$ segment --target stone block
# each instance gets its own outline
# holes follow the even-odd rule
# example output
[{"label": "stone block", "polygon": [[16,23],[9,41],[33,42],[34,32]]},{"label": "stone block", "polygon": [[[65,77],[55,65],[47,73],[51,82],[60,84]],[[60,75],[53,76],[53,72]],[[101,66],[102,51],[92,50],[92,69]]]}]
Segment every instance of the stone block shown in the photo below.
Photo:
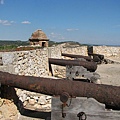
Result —
[{"label": "stone block", "polygon": [[14,59],[14,53],[10,52],[12,53],[8,52],[4,52],[6,53],[2,54],[2,57],[3,65],[8,65],[13,63]]},{"label": "stone block", "polygon": [[[79,120],[78,115],[78,113],[85,113],[83,114],[87,117],[86,120],[120,120],[120,111],[111,110],[107,110],[105,107],[105,105],[100,103],[94,99],[92,98],[87,98],[81,97],[71,98],[73,99],[69,98],[69,101],[68,99],[67,103],[70,106],[67,106],[63,107],[63,111],[62,109],[62,105],[63,103],[61,102],[59,97],[53,97],[52,102],[52,106],[51,119],[54,120]],[[62,115],[62,110],[64,114],[65,115],[63,119]]]}]

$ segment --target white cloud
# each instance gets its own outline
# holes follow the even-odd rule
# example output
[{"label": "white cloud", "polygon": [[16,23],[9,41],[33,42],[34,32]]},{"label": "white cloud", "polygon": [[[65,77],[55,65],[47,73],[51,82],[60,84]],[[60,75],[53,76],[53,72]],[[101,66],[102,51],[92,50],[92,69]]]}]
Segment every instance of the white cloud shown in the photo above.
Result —
[{"label": "white cloud", "polygon": [[80,29],[74,28],[69,28],[66,30],[70,32],[71,31],[78,31]]},{"label": "white cloud", "polygon": [[57,33],[51,32],[49,36],[50,39],[54,39],[55,41],[55,39],[60,40],[65,40],[65,39],[62,35]]},{"label": "white cloud", "polygon": [[0,4],[4,4],[4,0],[0,0]]},{"label": "white cloud", "polygon": [[55,33],[53,32],[51,33],[49,34],[51,35],[55,35]]},{"label": "white cloud", "polygon": [[59,36],[60,38],[61,34],[56,33],[52,32],[52,34],[51,32],[49,36],[53,38],[55,38]]},{"label": "white cloud", "polygon": [[0,18],[0,24],[5,25],[11,25],[15,22],[14,21],[2,20]]},{"label": "white cloud", "polygon": [[27,21],[24,21],[20,23],[24,24],[31,24],[31,22]]}]

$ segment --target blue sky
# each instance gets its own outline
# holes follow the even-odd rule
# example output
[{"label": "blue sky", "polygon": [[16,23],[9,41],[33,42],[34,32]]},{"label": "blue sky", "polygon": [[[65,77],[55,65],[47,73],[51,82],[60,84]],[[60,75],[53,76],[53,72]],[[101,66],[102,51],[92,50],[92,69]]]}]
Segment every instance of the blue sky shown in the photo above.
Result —
[{"label": "blue sky", "polygon": [[57,41],[55,42],[62,41],[77,41],[81,43],[88,44],[94,44],[115,45],[120,45],[120,0],[0,0],[0,40],[18,40],[27,41],[33,32],[37,30],[38,29],[42,29],[46,34],[48,38],[52,41]]}]

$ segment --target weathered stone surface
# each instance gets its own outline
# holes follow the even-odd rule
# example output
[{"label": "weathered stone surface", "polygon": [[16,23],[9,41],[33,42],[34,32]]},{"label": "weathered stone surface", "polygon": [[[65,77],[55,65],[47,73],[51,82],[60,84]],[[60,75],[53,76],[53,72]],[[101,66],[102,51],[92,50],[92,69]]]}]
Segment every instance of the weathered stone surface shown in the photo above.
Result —
[{"label": "weathered stone surface", "polygon": [[51,104],[46,104],[41,106],[43,107],[41,108],[47,109],[51,109]]},{"label": "weathered stone surface", "polygon": [[0,120],[17,120],[18,115],[18,111],[16,105],[11,101],[6,99],[2,99],[3,102],[0,106]]},{"label": "weathered stone surface", "polygon": [[8,65],[13,63],[14,59],[14,52],[4,52],[6,53],[2,54],[2,57],[3,65]]},{"label": "weathered stone surface", "polygon": [[25,108],[28,103],[28,101],[24,101],[23,104],[23,105]]},{"label": "weathered stone surface", "polygon": [[60,119],[69,120],[77,120],[79,119],[78,114],[79,113],[84,112],[84,114],[85,114],[87,118],[86,120],[119,120],[120,118],[120,111],[114,111],[113,109],[113,111],[105,109],[105,105],[100,103],[94,99],[92,98],[88,98],[88,99],[84,97],[82,98],[83,97],[72,98],[72,100],[69,100],[71,99],[70,97],[68,101],[67,104],[71,103],[70,104],[70,106],[65,106],[63,109],[63,113],[65,113],[65,117],[63,119],[62,114],[62,104],[59,97],[54,97],[52,100],[52,106],[51,119],[54,120],[62,120]]},{"label": "weathered stone surface", "polygon": [[29,103],[30,105],[34,105],[35,103],[35,99],[31,98],[33,99],[29,99]]},{"label": "weathered stone surface", "polygon": [[93,53],[100,54],[104,55],[106,57],[104,58],[109,57],[120,57],[120,47],[116,47],[104,46],[93,46]]},{"label": "weathered stone surface", "polygon": [[0,57],[0,65],[3,65],[2,57]]},{"label": "weathered stone surface", "polygon": [[45,105],[47,103],[46,96],[42,96],[38,99],[38,103],[42,105]]},{"label": "weathered stone surface", "polygon": [[0,66],[0,71],[7,72],[12,73],[10,74],[15,74],[15,70],[13,66],[14,65],[9,64],[11,65],[6,65]]},{"label": "weathered stone surface", "polygon": [[66,66],[66,76],[69,80],[76,79],[87,79],[91,81],[93,83],[100,83],[100,75],[99,74],[95,72],[91,72],[87,70],[87,69],[82,66]]}]

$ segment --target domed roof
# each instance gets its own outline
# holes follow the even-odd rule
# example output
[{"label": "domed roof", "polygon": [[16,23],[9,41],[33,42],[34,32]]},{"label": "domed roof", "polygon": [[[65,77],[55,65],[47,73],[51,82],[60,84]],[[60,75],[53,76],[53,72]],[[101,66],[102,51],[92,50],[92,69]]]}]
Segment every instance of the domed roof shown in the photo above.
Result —
[{"label": "domed roof", "polygon": [[37,40],[35,39],[42,40],[49,40],[46,35],[42,30],[38,30],[33,33],[32,34],[29,40],[35,40],[33,39]]}]

